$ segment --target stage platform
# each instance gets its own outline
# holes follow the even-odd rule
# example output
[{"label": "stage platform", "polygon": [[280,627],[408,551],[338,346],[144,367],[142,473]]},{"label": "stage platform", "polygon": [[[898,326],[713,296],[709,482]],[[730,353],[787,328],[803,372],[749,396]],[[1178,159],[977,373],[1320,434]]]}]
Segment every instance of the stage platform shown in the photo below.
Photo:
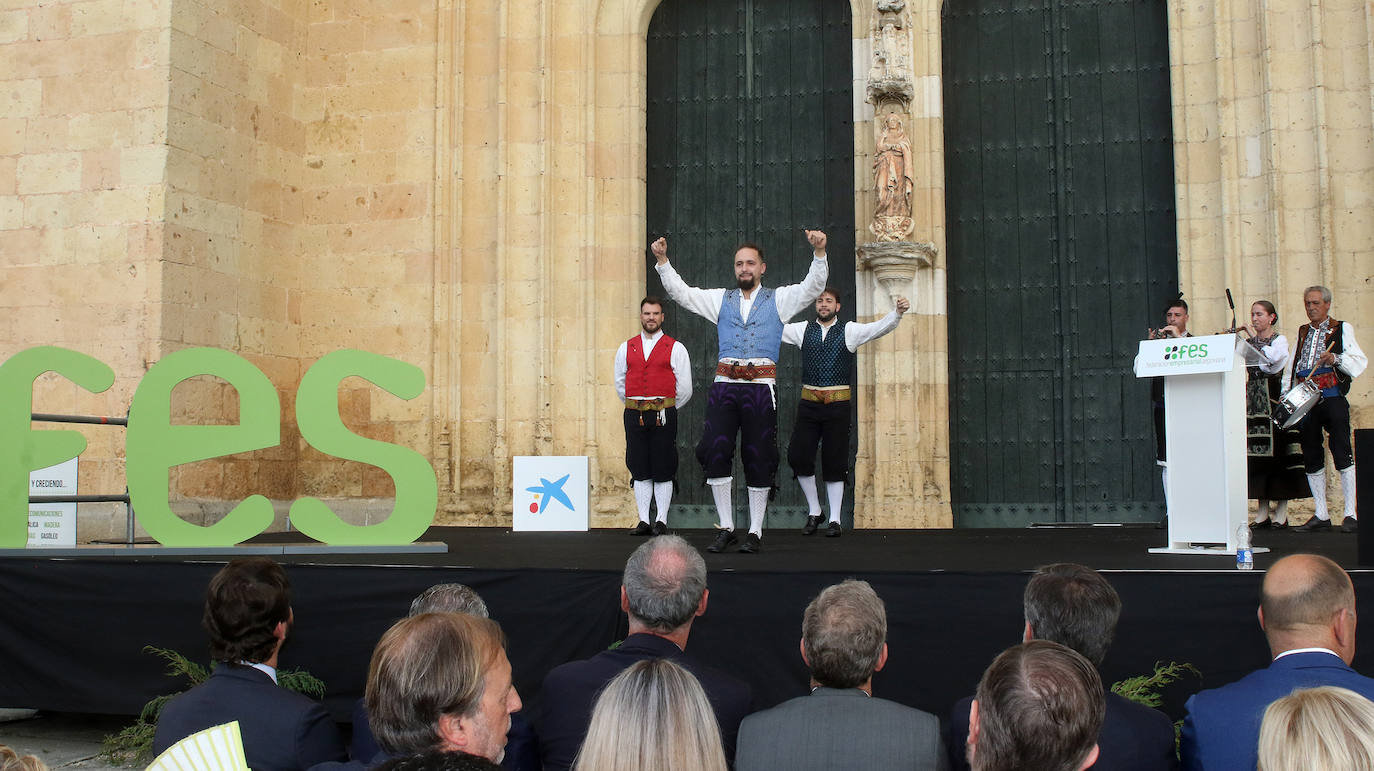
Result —
[{"label": "stage platform", "polygon": [[[1362,616],[1374,595],[1374,573],[1356,566],[1356,537],[1337,533],[1261,532],[1255,543],[1273,550],[1257,556],[1255,572],[1236,571],[1232,556],[1149,554],[1166,539],[1163,529],[1128,526],[1000,530],[852,531],[837,539],[774,531],[765,535],[763,554],[705,554],[710,576],[709,609],[694,625],[687,651],[752,683],[760,709],[807,691],[807,674],[798,653],[802,609],[821,588],[850,576],[869,580],[888,604],[890,663],[875,679],[875,694],[946,716],[954,701],[972,692],[983,668],[1000,650],[1021,640],[1021,595],[1028,571],[1048,562],[1075,561],[1103,570],[1123,598],[1124,612],[1103,672],[1110,681],[1151,671],[1156,661],[1191,662],[1202,674],[1169,689],[1164,709],[1179,718],[1184,699],[1195,690],[1232,681],[1267,662],[1268,652],[1254,616],[1263,569],[1283,555],[1305,550],[1329,556],[1352,573]],[[626,624],[618,603],[619,575],[628,554],[643,541],[617,530],[582,533],[518,533],[496,528],[432,528],[420,540],[444,542],[449,551],[398,555],[319,553],[280,556],[294,584],[295,628],[282,656],[282,666],[305,668],[328,684],[327,705],[342,721],[361,692],[372,647],[383,631],[406,611],[413,596],[433,583],[459,581],[479,591],[506,632],[517,685],[529,711],[537,710],[539,683],[551,666],[592,655],[625,636]],[[204,586],[229,556],[157,556],[142,552],[132,557],[56,558],[37,552],[0,559],[0,706],[133,715],[150,697],[182,688],[163,674],[160,660],[142,652],[144,645],[172,648],[204,661],[206,646],[199,624]],[[679,533],[703,550],[714,532],[692,529]],[[1367,647],[1354,664],[1363,673],[1374,671],[1374,648]],[[276,534],[255,539],[255,544],[296,542],[298,534]]]}]

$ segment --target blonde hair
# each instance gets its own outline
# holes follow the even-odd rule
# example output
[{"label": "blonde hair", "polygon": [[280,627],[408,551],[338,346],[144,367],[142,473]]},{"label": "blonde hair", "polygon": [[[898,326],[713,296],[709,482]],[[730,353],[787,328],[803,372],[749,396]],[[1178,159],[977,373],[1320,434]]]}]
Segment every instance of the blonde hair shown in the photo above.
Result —
[{"label": "blonde hair", "polygon": [[714,713],[701,685],[691,673],[668,659],[650,659],[635,663],[611,680],[596,701],[586,738],[574,763],[573,771],[727,771],[720,731]]},{"label": "blonde hair", "polygon": [[39,759],[32,755],[25,755],[21,756],[14,750],[8,746],[0,744],[0,771],[48,771],[48,767]]},{"label": "blonde hair", "polygon": [[1296,691],[1270,704],[1264,714],[1259,736],[1258,768],[1263,771],[1374,771],[1374,703],[1354,691],[1331,685]]}]

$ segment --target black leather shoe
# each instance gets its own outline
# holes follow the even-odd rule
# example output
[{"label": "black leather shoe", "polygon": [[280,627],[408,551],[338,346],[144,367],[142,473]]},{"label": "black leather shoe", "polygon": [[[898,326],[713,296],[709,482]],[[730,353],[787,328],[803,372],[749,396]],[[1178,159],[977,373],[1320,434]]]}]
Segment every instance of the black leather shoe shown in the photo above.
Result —
[{"label": "black leather shoe", "polygon": [[840,537],[842,533],[842,529],[840,523],[832,521],[828,524],[827,531],[825,535],[830,538]]},{"label": "black leather shoe", "polygon": [[653,537],[667,534],[669,531],[666,522],[659,520],[654,522],[651,529]]},{"label": "black leather shoe", "polygon": [[807,516],[805,524],[801,531],[802,535],[809,536],[814,534],[817,530],[822,520],[820,515],[814,516]]},{"label": "black leather shoe", "polygon": [[761,551],[761,537],[751,532],[746,534],[744,542],[739,547],[738,552],[751,554]]},{"label": "black leather shoe", "polygon": [[1308,533],[1323,530],[1332,530],[1332,524],[1329,519],[1323,520],[1318,518],[1314,515],[1306,522],[1292,529],[1298,532]]},{"label": "black leather shoe", "polygon": [[1266,519],[1258,522],[1252,522],[1248,525],[1252,531],[1273,529],[1277,525],[1269,519]]},{"label": "black leather shoe", "polygon": [[633,529],[629,531],[629,534],[635,536],[646,536],[651,535],[652,529],[648,522],[640,521]]},{"label": "black leather shoe", "polygon": [[1358,523],[1356,517],[1345,517],[1340,526],[1341,533],[1358,533]]},{"label": "black leather shoe", "polygon": [[719,528],[716,536],[712,544],[707,547],[707,551],[714,553],[719,553],[739,540],[731,530]]}]

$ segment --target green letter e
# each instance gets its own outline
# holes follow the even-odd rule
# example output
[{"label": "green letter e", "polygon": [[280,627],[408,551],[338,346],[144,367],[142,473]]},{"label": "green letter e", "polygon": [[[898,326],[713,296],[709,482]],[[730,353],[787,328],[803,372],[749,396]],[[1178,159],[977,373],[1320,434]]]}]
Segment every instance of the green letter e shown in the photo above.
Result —
[{"label": "green letter e", "polygon": [[[211,348],[189,348],[166,355],[146,373],[135,393],[130,413],[126,450],[126,478],[137,519],[154,539],[166,546],[189,547],[211,547],[232,546],[262,533],[274,521],[271,501],[260,495],[249,496],[214,525],[196,525],[179,518],[169,507],[169,468],[176,465],[275,446],[280,438],[280,411],[278,394],[269,380],[252,364],[232,352]],[[239,425],[171,425],[171,393],[178,383],[199,375],[211,375],[225,380],[239,392]]]}]

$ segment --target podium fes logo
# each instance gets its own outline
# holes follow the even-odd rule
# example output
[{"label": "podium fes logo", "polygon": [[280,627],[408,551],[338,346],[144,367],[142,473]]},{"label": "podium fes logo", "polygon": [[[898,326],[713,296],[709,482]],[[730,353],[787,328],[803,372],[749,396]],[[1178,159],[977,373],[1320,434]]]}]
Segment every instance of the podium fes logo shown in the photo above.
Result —
[{"label": "podium fes logo", "polygon": [[1208,355],[1206,343],[1201,344],[1194,344],[1172,345],[1165,348],[1164,361],[1186,359],[1206,359]]}]

